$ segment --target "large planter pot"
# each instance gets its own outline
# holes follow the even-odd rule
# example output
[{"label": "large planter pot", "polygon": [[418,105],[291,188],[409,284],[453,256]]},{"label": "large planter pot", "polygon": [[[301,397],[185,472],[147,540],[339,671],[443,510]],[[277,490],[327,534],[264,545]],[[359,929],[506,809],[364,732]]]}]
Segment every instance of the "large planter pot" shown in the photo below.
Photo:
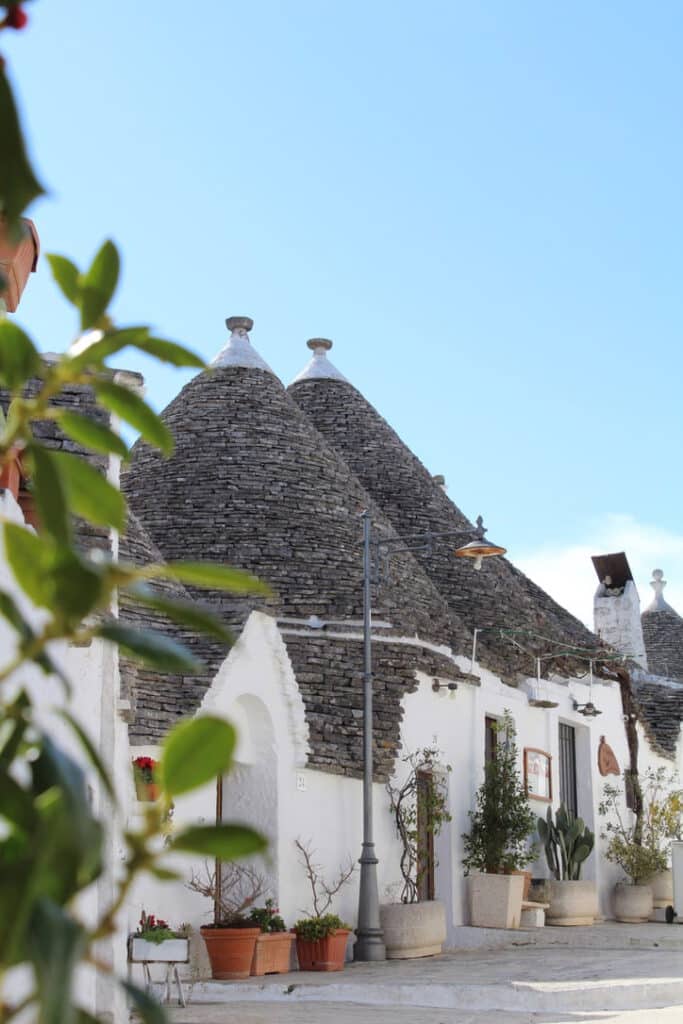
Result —
[{"label": "large planter pot", "polygon": [[159,797],[160,789],[158,783],[145,781],[139,778],[135,778],[136,799],[141,802],[155,802]]},{"label": "large planter pot", "polygon": [[446,936],[446,917],[444,904],[435,900],[408,904],[396,903],[381,905],[380,910],[380,919],[388,959],[416,958],[435,955],[441,952]]},{"label": "large planter pot", "polygon": [[626,883],[617,883],[615,887],[615,917],[617,921],[628,923],[640,923],[648,920],[653,910],[653,902],[652,891],[649,885],[633,885]]},{"label": "large planter pot", "polygon": [[545,917],[546,924],[560,926],[579,926],[592,925],[598,914],[598,900],[596,883],[592,881],[570,880],[563,881],[549,880],[547,884],[547,900],[549,904]]},{"label": "large planter pot", "polygon": [[39,251],[39,239],[34,223],[27,219],[22,219],[24,230],[18,241],[9,237],[5,222],[0,217],[0,275],[6,280],[5,290],[0,292],[0,300],[4,300],[8,312],[15,312],[30,274],[36,267]]},{"label": "large planter pot", "polygon": [[181,938],[167,939],[160,943],[154,943],[139,937],[131,936],[129,947],[129,958],[131,962],[165,962],[186,963],[189,959],[189,944],[187,938]]},{"label": "large planter pot", "polygon": [[673,878],[671,869],[666,869],[654,875],[648,879],[647,884],[652,889],[653,902],[654,908],[665,908],[670,905],[673,905]]},{"label": "large planter pot", "polygon": [[256,940],[251,969],[251,976],[261,976],[269,974],[275,974],[288,973],[291,968],[291,957],[292,945],[296,938],[292,933],[284,932],[276,932],[274,933],[260,933]]},{"label": "large planter pot", "polygon": [[210,960],[213,979],[220,980],[243,979],[250,976],[256,941],[261,932],[259,928],[216,928],[202,927],[200,931],[206,945],[208,955]]},{"label": "large planter pot", "polygon": [[471,924],[476,927],[484,927],[504,929],[518,929],[520,924],[522,898],[524,879],[522,875],[504,875],[481,873],[475,873],[468,876],[468,881]]},{"label": "large planter pot", "polygon": [[307,940],[296,936],[296,949],[300,971],[340,971],[344,968],[347,940],[350,933],[348,929],[338,929],[325,938],[316,940]]}]

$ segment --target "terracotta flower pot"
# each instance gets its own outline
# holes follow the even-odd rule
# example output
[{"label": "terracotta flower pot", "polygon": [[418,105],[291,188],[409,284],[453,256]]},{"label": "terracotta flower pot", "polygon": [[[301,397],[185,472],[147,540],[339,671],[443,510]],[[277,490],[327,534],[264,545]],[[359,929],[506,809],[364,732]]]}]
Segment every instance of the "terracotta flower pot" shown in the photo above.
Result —
[{"label": "terracotta flower pot", "polygon": [[347,940],[350,933],[348,929],[338,929],[325,938],[316,940],[307,940],[297,937],[296,942],[297,955],[300,970],[313,971],[341,971],[344,967]]},{"label": "terracotta flower pot", "polygon": [[8,237],[5,221],[0,218],[0,274],[5,280],[5,289],[0,291],[0,300],[4,300],[8,312],[14,312],[18,306],[22,294],[31,272],[36,269],[39,252],[39,238],[33,222],[23,218],[24,232],[21,238],[17,241]]},{"label": "terracotta flower pot", "polygon": [[257,936],[251,968],[251,976],[260,976],[268,974],[277,974],[288,973],[291,968],[291,955],[292,945],[296,937],[290,932],[276,932],[272,933],[262,933]]},{"label": "terracotta flower pot", "polygon": [[0,468],[0,487],[10,490],[14,498],[18,501],[20,492],[22,476],[22,467],[20,449],[16,448],[11,448],[8,461]]},{"label": "terracotta flower pot", "polygon": [[139,802],[153,802],[157,800],[159,796],[159,785],[154,782],[149,782],[136,777],[135,782],[136,796]]},{"label": "terracotta flower pot", "polygon": [[212,977],[217,980],[231,980],[249,978],[257,939],[261,933],[259,928],[220,928],[201,927],[200,931],[206,946],[212,969]]}]

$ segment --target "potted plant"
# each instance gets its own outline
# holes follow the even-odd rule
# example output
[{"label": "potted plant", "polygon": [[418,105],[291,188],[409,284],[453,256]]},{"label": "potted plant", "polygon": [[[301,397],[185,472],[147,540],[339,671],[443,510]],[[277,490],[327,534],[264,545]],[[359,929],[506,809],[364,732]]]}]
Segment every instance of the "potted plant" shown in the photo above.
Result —
[{"label": "potted plant", "polygon": [[260,933],[257,937],[251,968],[251,975],[261,976],[268,974],[288,973],[290,970],[292,945],[295,940],[294,934],[286,930],[286,926],[272,898],[267,898],[263,908],[252,908],[249,915],[250,921],[260,928]]},{"label": "potted plant", "polygon": [[485,767],[485,778],[477,793],[475,810],[469,812],[471,831],[463,836],[466,855],[462,862],[468,875],[471,919],[472,924],[479,927],[519,928],[524,882],[521,872],[536,857],[536,848],[528,846],[528,838],[535,829],[535,817],[532,813],[518,767],[515,727],[509,711],[505,710],[503,719],[495,725],[497,740],[492,756]]},{"label": "potted plant", "polygon": [[143,908],[137,931],[129,938],[129,958],[131,962],[143,963],[150,962],[188,962],[189,956],[188,952],[189,940],[183,928],[177,930],[171,929],[166,921],[153,915],[147,915]]},{"label": "potted plant", "polygon": [[159,796],[159,787],[155,779],[155,774],[157,763],[154,759],[148,756],[139,756],[132,760],[133,767],[136,796],[139,801],[146,802],[152,802],[157,800]]},{"label": "potted plant", "polygon": [[650,769],[645,773],[646,783],[644,795],[644,818],[643,831],[645,844],[658,849],[666,858],[667,866],[653,874],[647,881],[652,890],[654,908],[664,908],[673,904],[673,882],[670,864],[671,840],[683,840],[683,791],[679,788],[671,788],[678,782],[676,773],[667,773],[665,768]]},{"label": "potted plant", "polygon": [[548,807],[546,819],[539,817],[537,824],[539,836],[544,846],[548,866],[555,878],[548,883],[547,889],[549,906],[546,912],[547,924],[567,926],[591,925],[598,913],[597,890],[594,881],[582,881],[580,877],[583,864],[594,848],[595,834],[586,826],[581,818],[576,818],[562,803],[553,820],[552,811]]},{"label": "potted plant", "polygon": [[214,923],[200,927],[200,933],[205,943],[211,966],[213,978],[217,980],[243,979],[250,976],[257,938],[261,933],[261,927],[248,917],[246,912],[265,893],[267,886],[265,879],[251,866],[233,863],[223,864],[217,880],[217,871],[205,863],[203,874],[193,874],[186,887],[211,900],[214,908]]},{"label": "potted plant", "polygon": [[293,928],[296,939],[297,958],[300,970],[323,971],[340,971],[344,969],[347,941],[352,928],[335,914],[326,913],[332,903],[333,898],[352,876],[355,866],[350,859],[346,867],[340,867],[337,880],[331,885],[322,877],[320,867],[313,862],[313,855],[310,847],[298,839],[294,841],[298,850],[312,890],[313,914],[296,922]]},{"label": "potted plant", "polygon": [[447,774],[452,767],[439,765],[440,752],[433,748],[425,748],[402,759],[408,767],[408,773],[401,785],[386,784],[402,850],[399,865],[403,881],[399,901],[380,905],[380,919],[388,959],[423,957],[440,953],[446,937],[446,917],[444,903],[433,898],[433,888],[428,883],[428,873],[437,866],[433,854],[433,840],[451,818],[448,808]]},{"label": "potted plant", "polygon": [[623,789],[607,783],[603,791],[603,799],[599,805],[599,813],[607,819],[600,838],[606,842],[605,855],[608,860],[620,866],[628,878],[615,885],[615,919],[622,922],[635,923],[647,921],[653,910],[652,888],[647,884],[650,877],[667,868],[667,855],[653,840],[652,834],[648,834],[644,828],[643,816],[634,816],[632,824],[626,822],[623,808]]}]

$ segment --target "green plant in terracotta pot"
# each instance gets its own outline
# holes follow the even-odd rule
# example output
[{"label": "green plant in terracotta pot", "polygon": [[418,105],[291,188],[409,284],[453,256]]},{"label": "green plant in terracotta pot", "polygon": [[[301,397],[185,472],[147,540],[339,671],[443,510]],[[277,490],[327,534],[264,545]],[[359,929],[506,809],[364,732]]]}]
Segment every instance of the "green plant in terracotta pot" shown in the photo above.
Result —
[{"label": "green plant in terracotta pot", "polygon": [[293,928],[296,939],[297,956],[301,970],[322,971],[341,971],[344,966],[347,942],[351,927],[335,914],[327,913],[335,896],[350,879],[356,867],[350,857],[346,867],[340,867],[336,882],[328,884],[322,875],[321,868],[314,862],[311,847],[297,838],[295,843],[312,890],[313,914],[296,922]]},{"label": "green plant in terracotta pot", "polygon": [[249,919],[260,928],[260,933],[257,937],[251,969],[251,974],[256,976],[286,973],[290,970],[292,945],[295,940],[294,933],[288,932],[273,898],[267,898],[263,908],[252,908],[249,914]]}]

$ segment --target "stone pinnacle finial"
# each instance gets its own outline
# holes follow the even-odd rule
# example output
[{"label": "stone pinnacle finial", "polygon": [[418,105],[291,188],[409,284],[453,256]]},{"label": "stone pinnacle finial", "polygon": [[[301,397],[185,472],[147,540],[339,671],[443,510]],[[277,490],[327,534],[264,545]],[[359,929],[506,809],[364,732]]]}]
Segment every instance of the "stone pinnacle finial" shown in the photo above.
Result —
[{"label": "stone pinnacle finial", "polygon": [[309,339],[306,343],[307,347],[313,352],[313,356],[302,372],[293,380],[292,385],[305,380],[328,379],[349,383],[346,379],[327,358],[327,354],[333,345],[332,341],[326,338],[317,337]]},{"label": "stone pinnacle finial", "polygon": [[226,319],[225,323],[228,329],[233,333],[247,333],[253,329],[254,322],[252,318],[240,316],[234,316]]},{"label": "stone pinnacle finial", "polygon": [[654,591],[654,598],[652,602],[645,611],[669,610],[670,607],[664,598],[663,593],[664,588],[667,584],[664,578],[664,572],[660,569],[654,569],[652,574],[653,579],[649,582]]},{"label": "stone pinnacle finial", "polygon": [[252,346],[250,340],[248,332],[253,328],[253,319],[243,316],[234,316],[226,319],[225,323],[230,333],[229,339],[210,365],[216,368],[239,367],[263,370],[272,373],[270,368]]},{"label": "stone pinnacle finial", "polygon": [[307,347],[314,352],[320,351],[322,353],[329,350],[333,347],[333,343],[331,340],[324,338],[311,338],[306,343]]}]

